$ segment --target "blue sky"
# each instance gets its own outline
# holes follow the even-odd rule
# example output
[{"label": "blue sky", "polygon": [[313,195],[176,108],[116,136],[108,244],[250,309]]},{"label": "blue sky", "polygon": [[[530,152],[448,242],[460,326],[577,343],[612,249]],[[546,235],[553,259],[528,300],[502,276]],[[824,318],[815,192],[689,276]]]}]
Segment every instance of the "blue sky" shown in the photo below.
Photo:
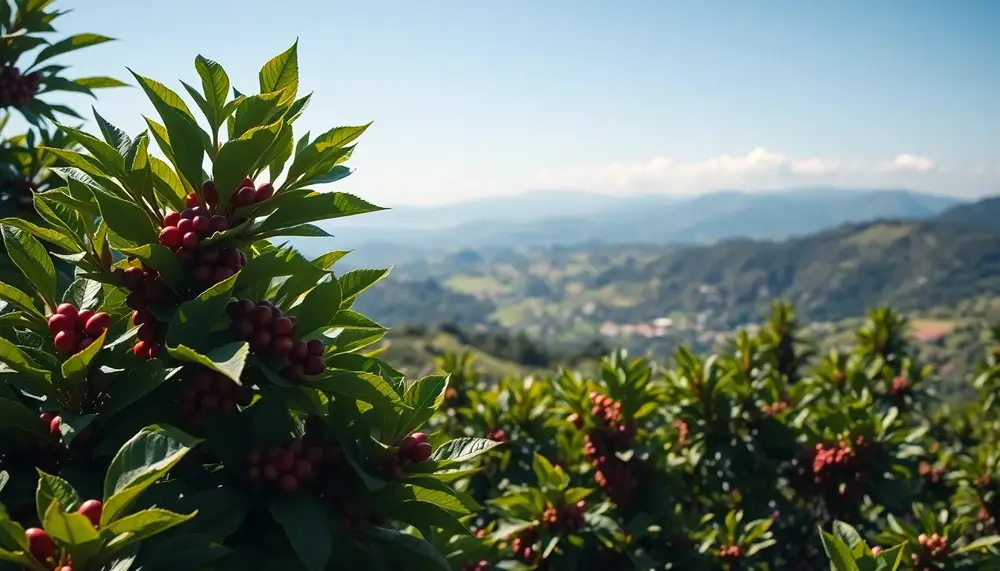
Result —
[{"label": "blue sky", "polygon": [[[74,12],[58,21],[61,33],[100,32],[122,40],[68,57],[77,75],[113,75],[126,80],[125,65],[180,89],[177,79],[197,81],[192,59],[199,53],[223,63],[240,89],[255,89],[258,67],[299,38],[302,91],[315,91],[311,107],[296,126],[317,132],[334,125],[375,121],[351,161],[358,171],[337,187],[385,205],[446,202],[544,188],[578,188],[614,193],[659,192],[690,194],[718,188],[770,189],[820,184],[900,187],[967,196],[1000,193],[1000,3],[993,0],[812,0],[613,1],[607,0],[422,1],[242,0],[87,0],[73,3]],[[103,90],[96,105],[101,113],[133,134],[144,128],[140,114],[154,112],[139,89]]]}]

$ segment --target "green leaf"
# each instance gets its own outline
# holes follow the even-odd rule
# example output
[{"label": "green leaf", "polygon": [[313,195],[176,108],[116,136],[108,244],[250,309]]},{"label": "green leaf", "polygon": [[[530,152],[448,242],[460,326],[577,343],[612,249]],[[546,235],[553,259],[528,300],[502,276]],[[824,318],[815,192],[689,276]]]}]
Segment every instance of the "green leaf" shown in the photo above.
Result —
[{"label": "green leaf", "polygon": [[502,444],[492,440],[481,438],[462,437],[452,440],[441,445],[436,449],[432,455],[432,460],[440,462],[447,461],[453,463],[461,463],[466,462],[495,448]]},{"label": "green leaf", "polygon": [[301,338],[307,338],[319,331],[325,330],[335,317],[341,304],[341,295],[340,284],[336,281],[333,280],[319,284],[306,293],[300,304],[294,307],[288,312],[296,317],[296,334]]},{"label": "green leaf", "polygon": [[0,300],[3,300],[11,304],[15,307],[30,314],[41,318],[44,317],[41,311],[36,307],[32,298],[22,291],[10,285],[0,282]]},{"label": "green leaf", "polygon": [[[262,125],[268,125],[278,120],[284,111],[284,107],[279,104],[282,93],[264,93],[242,99],[236,107],[233,117],[233,129],[230,139],[237,139],[249,131]],[[261,164],[267,164],[262,159]]]},{"label": "green leaf", "polygon": [[268,61],[259,72],[260,93],[267,93],[279,91],[283,92],[281,103],[288,104],[295,100],[299,81],[299,75],[297,55],[297,40],[289,49]]},{"label": "green leaf", "polygon": [[[150,508],[117,520],[111,523],[104,532],[105,536],[115,538],[113,545],[117,550],[126,545],[147,539],[185,522],[193,518],[198,512],[184,515],[158,508]],[[120,537],[126,533],[126,537]]]},{"label": "green leaf", "polygon": [[125,150],[131,146],[132,142],[129,136],[122,130],[109,122],[92,107],[92,112],[106,142],[110,145],[117,149],[120,153],[124,154]]},{"label": "green leaf", "polygon": [[197,350],[201,343],[210,333],[214,324],[223,314],[230,300],[231,293],[234,285],[239,276],[238,273],[206,290],[196,298],[181,304],[171,319],[166,338],[166,346],[171,347],[178,347],[182,344]]},{"label": "green leaf", "polygon": [[57,126],[63,131],[73,136],[74,140],[84,147],[101,166],[104,172],[117,176],[124,171],[124,160],[118,149],[103,141],[83,131],[57,123]]},{"label": "green leaf", "polygon": [[91,33],[85,33],[71,36],[48,46],[39,52],[35,60],[35,65],[56,56],[86,47],[97,45],[115,40],[113,38]]},{"label": "green leaf", "polygon": [[371,204],[353,195],[345,193],[327,193],[311,192],[281,206],[266,219],[261,224],[258,230],[262,232],[269,232],[276,231],[306,223],[356,215],[379,211],[385,209]]},{"label": "green leaf", "polygon": [[403,398],[404,403],[413,409],[402,415],[401,421],[397,431],[397,436],[409,433],[420,427],[432,417],[435,412],[444,403],[444,395],[447,389],[449,377],[445,376],[430,376],[422,378],[411,385],[406,391]]},{"label": "green leaf", "polygon": [[379,528],[371,528],[363,533],[384,546],[381,552],[385,554],[386,558],[394,563],[394,569],[406,569],[406,571],[451,571],[451,567],[446,558],[432,545],[426,540],[394,530]]},{"label": "green leaf", "polygon": [[58,502],[66,511],[75,511],[81,503],[80,496],[70,483],[60,478],[38,470],[39,476],[36,494],[36,509],[39,516],[39,521],[43,521],[46,514],[53,502]]},{"label": "green leaf", "polygon": [[103,285],[97,281],[85,278],[76,278],[70,285],[64,293],[62,301],[71,303],[79,309],[94,309],[98,307],[101,302],[103,291]]},{"label": "green leaf", "polygon": [[305,495],[293,495],[282,498],[276,498],[268,503],[269,510],[274,518],[283,528],[292,547],[305,567],[309,571],[323,571],[330,562],[333,547],[332,542],[332,534],[326,514],[315,500]]},{"label": "green leaf", "polygon": [[45,383],[51,382],[51,373],[43,369],[39,368],[37,364],[18,348],[5,338],[0,337],[0,363],[6,364],[10,369]]},{"label": "green leaf", "polygon": [[98,532],[87,517],[78,513],[66,513],[58,503],[53,503],[48,506],[42,521],[44,528],[54,540],[65,545],[74,546],[76,552],[82,546],[97,543],[99,539]]},{"label": "green leaf", "polygon": [[62,233],[47,227],[41,227],[27,221],[17,218],[5,218],[0,221],[0,225],[8,226],[20,229],[29,233],[37,238],[58,246],[67,252],[78,252],[78,246],[74,241]]},{"label": "green leaf", "polygon": [[49,434],[39,424],[39,414],[18,401],[2,398],[0,398],[0,426],[9,430],[22,431],[41,437],[45,437]]},{"label": "green leaf", "polygon": [[348,145],[360,137],[372,123],[359,126],[348,126],[334,128],[321,135],[314,141],[304,146],[301,150],[297,151],[286,177],[286,185],[291,187],[293,183],[300,180],[306,173],[322,164],[329,155]]},{"label": "green leaf", "polygon": [[75,243],[75,250],[81,251],[85,250],[84,242],[87,231],[83,221],[78,211],[64,204],[54,197],[61,196],[56,192],[46,192],[33,194],[33,202],[36,212],[50,225],[61,232]]},{"label": "green leaf", "polygon": [[158,233],[147,213],[133,202],[124,200],[102,190],[96,190],[94,194],[105,222],[110,230],[122,238],[138,245],[156,243],[158,239]]},{"label": "green leaf", "polygon": [[369,330],[388,331],[384,327],[364,315],[349,309],[341,309],[336,316],[331,324],[331,328],[358,329]]},{"label": "green leaf", "polygon": [[319,227],[311,224],[302,224],[288,228],[260,233],[257,235],[259,239],[269,238],[278,236],[289,237],[315,237],[326,238],[333,237],[331,234]]},{"label": "green leaf", "polygon": [[56,305],[56,275],[54,266],[45,248],[32,236],[19,228],[4,223],[0,229],[8,255],[38,292],[49,307],[54,309]]},{"label": "green leaf", "polygon": [[423,530],[433,527],[441,529],[449,536],[469,535],[469,531],[453,514],[430,502],[408,500],[391,506],[387,513],[392,519],[404,522]]},{"label": "green leaf", "polygon": [[385,379],[378,375],[362,372],[334,370],[327,373],[324,377],[309,381],[309,385],[326,393],[345,396],[377,406],[391,406],[406,407],[402,399]]},{"label": "green leaf", "polygon": [[984,550],[987,548],[1000,543],[1000,536],[994,535],[989,536],[980,537],[953,552],[954,555],[970,552]]},{"label": "green leaf", "polygon": [[204,355],[188,347],[181,345],[167,348],[168,353],[173,357],[179,360],[199,364],[223,375],[232,380],[237,384],[242,384],[240,377],[245,366],[246,360],[249,354],[249,345],[245,342],[234,342],[220,347],[214,348]]},{"label": "green leaf", "polygon": [[347,272],[338,278],[343,294],[343,303],[349,303],[359,294],[369,288],[389,275],[392,268],[384,269],[358,269]]},{"label": "green leaf", "polygon": [[28,552],[29,548],[24,528],[10,517],[4,506],[0,503],[0,546],[10,549],[16,549],[21,551]]},{"label": "green leaf", "polygon": [[195,67],[202,80],[203,92],[212,114],[209,118],[209,122],[212,127],[213,132],[217,132],[223,121],[226,101],[230,87],[230,79],[222,66],[216,62],[198,55],[195,60]]},{"label": "green leaf", "polygon": [[202,184],[202,164],[205,151],[202,133],[188,107],[177,94],[162,84],[139,75],[129,70],[137,80],[158,111],[168,134],[173,161],[182,178],[188,181],[192,188],[200,188]]},{"label": "green leaf", "polygon": [[552,465],[547,458],[536,452],[532,465],[532,469],[537,478],[539,487],[543,489],[562,490],[569,484],[569,476],[560,468]]},{"label": "green leaf", "polygon": [[278,121],[268,125],[254,128],[242,135],[239,139],[231,140],[224,144],[220,150],[213,166],[213,176],[218,190],[220,208],[228,205],[230,197],[234,194],[241,181],[255,170],[264,154],[273,142],[282,124]]},{"label": "green leaf", "polygon": [[186,207],[185,200],[186,196],[189,192],[182,181],[168,164],[158,158],[150,156],[149,158],[151,171],[152,169],[154,187],[161,200],[166,203],[175,211],[180,212]]},{"label": "green leaf", "polygon": [[73,81],[77,84],[89,89],[113,88],[120,87],[129,87],[129,84],[113,78],[104,76],[92,76],[88,77],[78,78]]},{"label": "green leaf", "polygon": [[142,362],[126,374],[122,375],[116,375],[111,382],[111,389],[108,393],[113,397],[103,405],[100,411],[102,418],[107,418],[125,409],[145,396],[151,393],[165,382],[167,378],[167,371],[164,367],[162,360],[150,360]]},{"label": "green leaf", "polygon": [[107,330],[84,350],[74,354],[62,364],[62,374],[65,380],[82,388],[91,364],[98,353],[103,347],[106,338]]},{"label": "green leaf", "polygon": [[247,261],[241,272],[235,288],[239,289],[265,280],[269,281],[276,277],[297,275],[302,276],[314,282],[327,273],[307,260],[292,247],[273,248],[256,256]]},{"label": "green leaf", "polygon": [[830,559],[832,565],[836,571],[860,571],[849,546],[836,537],[820,529],[821,539],[825,552]]},{"label": "green leaf", "polygon": [[181,461],[190,450],[201,441],[171,426],[165,425],[155,425],[144,428],[137,434],[122,446],[112,461],[107,472],[104,485],[104,506],[101,522],[103,528],[118,519],[132,504],[139,495]]}]

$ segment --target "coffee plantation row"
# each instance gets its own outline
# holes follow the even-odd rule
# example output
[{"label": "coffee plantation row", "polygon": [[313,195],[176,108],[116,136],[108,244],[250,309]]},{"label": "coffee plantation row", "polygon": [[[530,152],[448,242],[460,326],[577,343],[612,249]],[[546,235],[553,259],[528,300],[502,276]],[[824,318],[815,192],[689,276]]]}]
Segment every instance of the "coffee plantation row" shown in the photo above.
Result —
[{"label": "coffee plantation row", "polygon": [[215,570],[762,569],[987,569],[997,566],[997,421],[992,399],[1000,373],[995,353],[977,380],[983,400],[962,410],[948,409],[933,399],[933,372],[917,363],[906,345],[905,322],[889,310],[873,310],[853,352],[814,357],[798,342],[792,309],[779,303],[766,327],[758,334],[740,333],[724,354],[703,359],[681,350],[671,370],[616,352],[592,378],[561,370],[548,378],[484,381],[467,358],[451,355],[439,375],[409,380],[370,350],[386,330],[352,308],[356,298],[388,274],[386,269],[335,271],[344,250],[306,260],[281,237],[330,237],[316,222],[381,210],[353,195],[316,189],[352,174],[346,163],[368,125],[333,128],[315,137],[292,132],[313,96],[299,94],[297,43],[261,68],[258,93],[239,91],[221,65],[200,55],[194,62],[200,87],[182,83],[196,110],[166,84],[131,72],[157,113],[143,133],[130,136],[94,112],[97,136],[57,122],[57,116],[79,117],[71,108],[42,100],[45,93],[125,85],[108,77],[65,79],[63,66],[41,62],[111,39],[88,33],[51,42],[54,0],[0,0],[0,126],[15,113],[27,120],[29,132],[3,140],[0,308],[0,569],[43,571]]}]

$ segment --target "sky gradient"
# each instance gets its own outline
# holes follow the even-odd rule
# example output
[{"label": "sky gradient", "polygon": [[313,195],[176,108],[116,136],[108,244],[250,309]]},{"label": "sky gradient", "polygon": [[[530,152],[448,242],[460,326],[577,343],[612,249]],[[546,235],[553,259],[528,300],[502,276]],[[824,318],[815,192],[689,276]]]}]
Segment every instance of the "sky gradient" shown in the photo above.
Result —
[{"label": "sky gradient", "polygon": [[[99,32],[121,40],[69,56],[70,76],[109,75],[128,80],[125,65],[181,91],[177,78],[198,84],[192,60],[200,53],[225,65],[238,89],[256,89],[256,72],[263,63],[299,38],[301,93],[315,91],[311,106],[296,125],[298,133],[375,120],[351,160],[358,172],[335,187],[384,205],[442,203],[543,188],[575,188],[614,193],[658,192],[688,194],[723,188],[764,189],[816,185],[900,187],[966,197],[1000,192],[1000,1],[881,0],[754,0],[673,1],[665,0],[432,1],[230,0],[169,1],[87,0],[57,22],[62,33]],[[134,134],[144,128],[140,114],[155,114],[139,88],[102,91],[96,107],[105,117]]]}]

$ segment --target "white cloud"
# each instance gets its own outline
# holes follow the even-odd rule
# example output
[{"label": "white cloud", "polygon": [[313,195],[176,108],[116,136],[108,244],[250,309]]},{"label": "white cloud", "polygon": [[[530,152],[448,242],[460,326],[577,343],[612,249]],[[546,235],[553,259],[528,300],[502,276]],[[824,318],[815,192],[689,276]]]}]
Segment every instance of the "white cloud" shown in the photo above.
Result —
[{"label": "white cloud", "polygon": [[612,193],[661,192],[673,194],[693,194],[720,189],[765,190],[784,188],[800,185],[830,185],[853,186],[896,184],[921,187],[923,181],[934,187],[943,182],[941,178],[946,172],[931,158],[903,152],[887,162],[853,163],[834,157],[813,156],[800,158],[759,146],[744,155],[723,154],[694,161],[683,161],[668,157],[657,157],[641,162],[566,168],[539,173],[533,183],[540,186],[587,188]]},{"label": "white cloud", "polygon": [[933,159],[923,156],[906,153],[899,154],[890,162],[885,165],[885,169],[891,171],[913,172],[922,173],[929,172],[936,169],[937,165]]}]

